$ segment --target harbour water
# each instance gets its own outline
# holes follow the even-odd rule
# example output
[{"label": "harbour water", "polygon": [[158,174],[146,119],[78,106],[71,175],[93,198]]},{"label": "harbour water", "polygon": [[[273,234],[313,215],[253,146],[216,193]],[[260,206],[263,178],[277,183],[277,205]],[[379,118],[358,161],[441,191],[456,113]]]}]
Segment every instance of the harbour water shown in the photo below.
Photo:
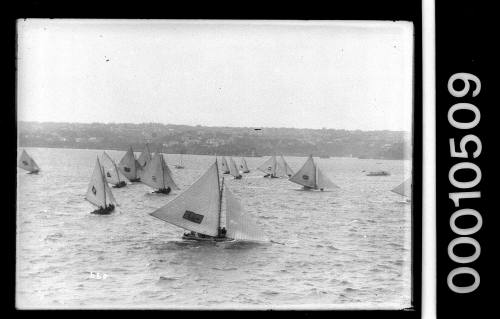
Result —
[{"label": "harbour water", "polygon": [[[119,205],[112,215],[102,216],[89,214],[95,208],[83,198],[97,157],[103,150],[25,148],[41,168],[40,174],[30,174],[18,169],[17,184],[16,306],[23,309],[42,308],[112,308],[163,309],[182,308],[253,309],[310,308],[333,309],[399,309],[411,306],[411,205],[390,190],[411,176],[410,161],[345,158],[314,158],[326,175],[341,188],[323,192],[301,191],[300,186],[285,179],[267,179],[255,168],[268,157],[246,159],[251,172],[238,181],[228,177],[225,182],[259,226],[275,243],[254,244],[234,243],[188,243],[181,240],[183,230],[153,217],[148,214],[167,203],[196,180],[215,161],[213,156],[183,155],[184,169],[174,169],[180,155],[164,154],[180,189],[168,195],[151,194],[152,189],[141,183],[130,184],[123,188],[112,190]],[[292,169],[298,171],[306,157],[285,157]],[[390,176],[366,176],[366,171],[389,170]],[[117,163],[125,152],[106,151]]]}]

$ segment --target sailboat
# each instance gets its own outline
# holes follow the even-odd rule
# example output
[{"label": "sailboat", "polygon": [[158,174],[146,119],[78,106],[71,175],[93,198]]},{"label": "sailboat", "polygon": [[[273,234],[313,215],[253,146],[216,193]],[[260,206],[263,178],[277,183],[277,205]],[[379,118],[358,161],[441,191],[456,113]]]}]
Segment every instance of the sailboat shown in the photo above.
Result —
[{"label": "sailboat", "polygon": [[225,157],[222,157],[221,166],[223,173],[224,174],[228,174],[230,173],[229,168],[229,166]]},{"label": "sailboat", "polygon": [[281,164],[285,171],[285,174],[289,177],[293,176],[294,174],[293,170],[291,168],[285,160],[282,154],[280,157],[281,163],[278,164]]},{"label": "sailboat", "polygon": [[[182,236],[183,240],[206,241],[233,241],[237,240],[246,241],[268,241],[269,239],[261,232],[248,214],[246,214],[238,199],[234,196],[227,186],[224,188],[224,178],[222,178],[222,183],[220,183],[217,159],[215,161],[202,176],[187,189],[171,201],[164,206],[149,214],[152,216],[189,231]],[[223,197],[225,193],[225,227],[221,228]]]},{"label": "sailboat", "polygon": [[104,170],[99,161],[99,158],[97,158],[93,173],[89,184],[85,199],[94,205],[98,207],[98,209],[90,213],[97,214],[110,214],[115,208],[114,204],[117,204],[115,199],[107,182],[104,175]]},{"label": "sailboat", "polygon": [[243,173],[248,173],[251,171],[248,168],[246,161],[244,157],[242,157],[241,160],[240,168]]},{"label": "sailboat", "polygon": [[412,186],[412,181],[411,177],[410,177],[402,183],[397,186],[390,191],[403,196],[406,197],[406,201],[409,202],[410,202],[411,198]]},{"label": "sailboat", "polygon": [[152,159],[147,163],[143,173],[141,177],[141,182],[157,190],[152,193],[159,193],[166,194],[170,193],[171,189],[175,189],[178,190],[179,188],[174,181],[172,177],[172,173],[161,154],[158,152],[154,154]]},{"label": "sailboat", "polygon": [[131,146],[124,156],[120,161],[118,166],[120,170],[127,179],[131,182],[138,182],[141,180],[140,179],[138,175],[139,173],[140,165],[136,159],[133,150]]},{"label": "sailboat", "polygon": [[151,161],[152,157],[149,148],[148,144],[146,144],[144,149],[137,160],[142,169],[143,168],[147,165],[147,163]]},{"label": "sailboat", "polygon": [[286,169],[279,163],[278,163],[275,155],[272,156],[272,157],[267,160],[259,166],[256,168],[267,174],[263,176],[265,177],[274,178],[282,177],[286,177]]},{"label": "sailboat", "polygon": [[40,169],[36,163],[32,158],[25,150],[23,150],[20,157],[18,161],[18,167],[28,171],[29,173],[27,174],[34,174],[39,173]]},{"label": "sailboat", "polygon": [[178,169],[182,169],[184,168],[182,158],[182,154],[180,154],[179,160],[178,164],[174,165],[174,167]]},{"label": "sailboat", "polygon": [[304,189],[309,190],[313,189],[316,190],[318,189],[322,191],[326,188],[338,188],[338,186],[331,181],[319,168],[314,162],[312,155],[311,154],[304,164],[295,175],[292,176],[289,180],[293,182],[303,186]]},{"label": "sailboat", "polygon": [[113,184],[113,188],[120,188],[126,186],[127,178],[123,175],[114,161],[108,154],[104,151],[102,155],[102,159],[101,163],[104,169],[105,177],[107,182]]},{"label": "sailboat", "polygon": [[230,156],[229,165],[229,170],[231,175],[234,176],[234,179],[241,179],[242,177],[233,158],[231,157]]}]

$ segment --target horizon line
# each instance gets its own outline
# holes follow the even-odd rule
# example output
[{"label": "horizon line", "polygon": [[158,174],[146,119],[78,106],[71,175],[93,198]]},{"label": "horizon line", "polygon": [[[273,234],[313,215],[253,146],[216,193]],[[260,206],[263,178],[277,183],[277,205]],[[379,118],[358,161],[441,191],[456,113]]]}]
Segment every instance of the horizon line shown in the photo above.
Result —
[{"label": "horizon line", "polygon": [[17,123],[28,123],[51,124],[85,124],[89,125],[93,124],[114,125],[126,124],[137,125],[157,124],[166,126],[170,125],[175,126],[205,127],[212,128],[242,128],[265,129],[263,128],[272,129],[286,129],[309,130],[338,130],[351,131],[374,132],[386,131],[393,132],[400,132],[411,133],[411,131],[403,130],[379,129],[374,129],[370,130],[364,129],[357,129],[335,128],[309,128],[287,127],[279,127],[257,126],[216,126],[197,124],[178,124],[172,123],[150,122],[142,122],[138,123],[128,122],[71,122],[49,121],[35,121],[17,120]]}]

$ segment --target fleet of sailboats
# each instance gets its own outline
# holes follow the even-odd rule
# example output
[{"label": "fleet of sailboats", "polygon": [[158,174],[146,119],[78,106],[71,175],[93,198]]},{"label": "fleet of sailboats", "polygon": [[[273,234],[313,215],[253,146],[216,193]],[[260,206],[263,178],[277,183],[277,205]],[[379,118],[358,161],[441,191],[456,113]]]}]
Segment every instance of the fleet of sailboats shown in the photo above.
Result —
[{"label": "fleet of sailboats", "polygon": [[283,164],[278,162],[275,155],[273,155],[268,159],[258,166],[257,169],[265,173],[264,177],[275,178],[283,177],[287,177],[287,169]]},{"label": "fleet of sailboats", "polygon": [[118,167],[125,177],[131,182],[139,182],[140,180],[139,175],[139,171],[141,167],[139,163],[136,159],[132,147],[130,147],[124,156],[120,161]]},{"label": "fleet of sailboats", "polygon": [[19,158],[17,165],[20,168],[25,170],[29,172],[29,174],[35,174],[39,172],[40,170],[39,166],[36,163],[33,159],[26,151],[27,150],[23,150]]},{"label": "fleet of sailboats", "polygon": [[[180,227],[191,232],[183,234],[183,239],[199,241],[268,241],[267,237],[257,226],[249,215],[244,210],[238,199],[234,196],[227,186],[224,188],[224,178],[220,182],[218,165],[216,160],[202,176],[187,189],[167,204],[151,213],[150,215],[176,226]],[[225,198],[225,227],[222,227],[222,215],[223,197],[225,193]]]},{"label": "fleet of sailboats", "polygon": [[104,151],[102,157],[101,164],[104,170],[105,176],[107,182],[113,184],[113,188],[119,188],[123,187],[127,185],[127,179],[124,175],[120,170],[112,158]]},{"label": "fleet of sailboats", "polygon": [[97,157],[93,173],[90,180],[85,198],[89,202],[99,208],[90,213],[97,214],[110,214],[115,208],[114,204],[117,204],[115,199],[109,186],[105,178],[104,169],[101,165]]},{"label": "fleet of sailboats", "polygon": [[313,159],[312,155],[310,155],[304,164],[297,173],[290,177],[290,181],[298,184],[303,186],[304,189],[309,190],[318,190],[318,189],[322,191],[326,188],[338,188],[338,186],[331,181],[320,169]]},{"label": "fleet of sailboats", "polygon": [[[183,240],[206,241],[269,241],[268,237],[261,231],[250,215],[245,212],[240,202],[224,183],[224,177],[220,180],[217,156],[214,162],[201,177],[188,188],[164,206],[154,211],[150,215],[189,231],[182,236]],[[180,190],[173,178],[173,174],[160,151],[151,154],[147,144],[137,161],[131,146],[117,165],[107,152],[103,152],[101,162],[97,156],[85,197],[85,199],[98,208],[92,214],[110,214],[117,204],[108,182],[117,188],[125,186],[128,180],[141,182],[155,189],[154,193],[168,194],[172,189]],[[289,177],[289,181],[300,185],[307,190],[321,190],[338,188],[320,168],[311,155],[307,159],[300,169],[295,174],[282,155],[278,158],[274,155],[256,168],[272,178]],[[244,157],[238,167],[233,157],[222,157],[221,163],[222,173],[231,175],[236,179],[242,179],[239,167],[244,174],[250,172]],[[41,169],[24,149],[18,161],[18,166],[34,174]],[[390,191],[406,197],[407,202],[411,201],[412,181],[410,177]],[[222,209],[225,202],[225,225],[222,227]],[[177,168],[183,167],[181,154]]]}]

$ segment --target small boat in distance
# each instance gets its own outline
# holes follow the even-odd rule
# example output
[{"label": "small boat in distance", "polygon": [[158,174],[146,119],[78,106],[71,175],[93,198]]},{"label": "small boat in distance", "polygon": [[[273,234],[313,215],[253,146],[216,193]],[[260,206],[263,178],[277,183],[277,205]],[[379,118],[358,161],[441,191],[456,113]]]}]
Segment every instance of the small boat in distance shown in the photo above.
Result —
[{"label": "small boat in distance", "polygon": [[23,149],[23,150],[17,164],[18,167],[23,169],[29,172],[28,174],[37,174],[40,170],[40,169],[36,163],[28,153]]},{"label": "small boat in distance", "polygon": [[241,179],[242,177],[242,176],[239,171],[233,158],[231,157],[230,156],[229,163],[229,170],[231,175],[234,176],[234,179]]},{"label": "small boat in distance", "polygon": [[[222,178],[222,184],[219,180],[219,173],[217,159],[203,175],[187,189],[171,201],[164,206],[154,211],[150,215],[176,226],[180,227],[191,232],[184,233],[183,240],[211,242],[236,241],[268,241],[268,239],[258,228],[249,215],[245,213],[243,208],[239,202],[228,188],[224,186],[224,178]],[[225,227],[221,228],[222,210],[222,202],[224,193],[226,198]]]},{"label": "small boat in distance", "polygon": [[113,188],[119,188],[123,187],[127,185],[127,178],[123,175],[114,161],[108,154],[104,151],[102,155],[102,159],[101,163],[104,170],[105,176],[107,182],[113,184]]},{"label": "small boat in distance", "polygon": [[128,151],[126,153],[119,163],[118,166],[120,170],[130,182],[139,182],[140,180],[139,176],[138,175],[140,167],[141,169],[140,165],[136,159],[132,147],[129,147]]},{"label": "small boat in distance", "polygon": [[98,214],[103,215],[110,214],[115,208],[114,204],[117,204],[115,199],[107,182],[104,176],[104,170],[99,161],[99,158],[97,158],[93,173],[91,178],[85,198],[88,201],[92,204],[98,207],[98,209],[90,213],[94,214]]},{"label": "small boat in distance", "polygon": [[229,168],[228,162],[227,161],[225,157],[222,157],[221,166],[221,167],[223,174],[228,174],[230,173]]},{"label": "small boat in distance", "polygon": [[176,164],[175,163],[174,168],[179,169],[184,169],[184,167],[182,159],[183,155],[181,153],[180,155],[178,164]]},{"label": "small boat in distance", "polygon": [[147,163],[143,173],[141,176],[141,182],[157,190],[152,193],[159,193],[166,194],[170,193],[171,189],[179,190],[179,188],[173,180],[172,173],[161,154],[158,152],[153,155],[152,160]]},{"label": "small boat in distance", "polygon": [[242,157],[241,160],[240,168],[243,173],[248,173],[251,171],[248,168],[246,161],[244,157]]},{"label": "small boat in distance", "polygon": [[304,164],[295,175],[292,176],[289,180],[300,185],[302,185],[305,190],[316,190],[318,189],[322,191],[326,188],[338,188],[338,186],[331,181],[319,168],[314,162],[312,155],[311,154]]},{"label": "small boat in distance", "polygon": [[369,172],[365,175],[368,176],[389,176],[390,174],[389,172],[381,170],[382,171],[375,171]]},{"label": "small boat in distance", "polygon": [[267,160],[259,166],[258,165],[257,169],[267,174],[262,177],[274,178],[285,177],[287,177],[286,171],[288,170],[281,164],[279,163],[278,162],[275,155],[273,155]]},{"label": "small boat in distance", "polygon": [[402,183],[397,186],[390,191],[403,196],[406,197],[406,201],[409,202],[411,201],[412,185],[412,181],[411,177],[410,177]]}]

